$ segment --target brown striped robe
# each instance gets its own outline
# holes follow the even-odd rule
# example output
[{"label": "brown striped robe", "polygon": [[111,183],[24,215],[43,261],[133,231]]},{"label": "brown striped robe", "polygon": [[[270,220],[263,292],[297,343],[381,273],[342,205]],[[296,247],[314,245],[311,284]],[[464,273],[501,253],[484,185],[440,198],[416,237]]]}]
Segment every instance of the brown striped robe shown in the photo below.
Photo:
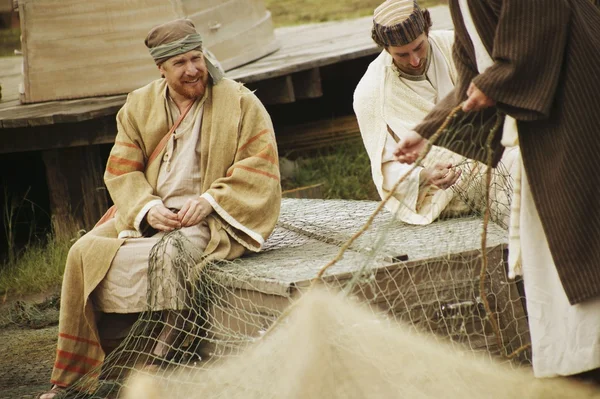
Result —
[{"label": "brown striped robe", "polygon": [[[452,108],[466,99],[466,91],[471,81],[497,103],[497,108],[515,118],[518,124],[520,148],[534,199],[562,285],[572,305],[600,295],[600,142],[597,137],[600,127],[600,78],[596,75],[600,66],[600,10],[589,0],[469,0],[469,7],[477,30],[486,48],[494,60],[494,65],[481,74],[477,73],[474,49],[464,24],[457,0],[450,0],[449,5],[455,28],[455,44],[452,52],[460,76],[455,89],[414,129],[425,137],[430,137],[439,127]],[[461,151],[460,142],[442,144],[466,156],[485,161],[483,152]],[[494,140],[495,162],[499,160],[503,150],[498,137]],[[467,139],[480,143],[485,142],[485,133]],[[481,112],[490,115],[496,111],[494,107]]]}]

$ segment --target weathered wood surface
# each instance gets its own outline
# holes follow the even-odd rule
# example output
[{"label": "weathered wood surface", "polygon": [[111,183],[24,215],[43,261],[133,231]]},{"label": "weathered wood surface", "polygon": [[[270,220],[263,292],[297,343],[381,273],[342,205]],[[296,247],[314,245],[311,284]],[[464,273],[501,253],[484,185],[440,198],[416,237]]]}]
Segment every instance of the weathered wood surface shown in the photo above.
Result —
[{"label": "weathered wood surface", "polygon": [[231,69],[254,60],[278,49],[270,13],[266,10],[262,0],[237,0],[219,1],[175,0],[166,2],[162,0],[104,0],[100,1],[74,0],[19,0],[24,60],[24,90],[21,96],[22,103],[31,103],[127,93],[159,77],[159,72],[153,63],[143,42],[145,35],[153,26],[172,19],[186,17],[194,21],[197,29],[203,36],[205,46],[217,56],[225,70]]},{"label": "weathered wood surface", "polygon": [[12,12],[14,7],[13,6],[13,0],[1,0],[0,3],[0,13],[5,13]]},{"label": "weathered wood surface", "polygon": [[[281,46],[279,50],[254,62],[229,71],[227,75],[231,78],[246,83],[261,81],[340,62],[374,54],[379,50],[370,38],[371,16],[357,19],[275,29],[275,35]],[[124,103],[126,95],[88,98],[79,100],[59,101],[29,105],[18,104],[14,94],[4,98],[0,103],[0,128],[10,128],[45,125],[87,120],[103,116],[114,115],[119,107]],[[0,71],[0,80],[3,86],[3,92],[17,93],[18,79],[15,79],[14,72],[19,70],[19,56],[2,59],[3,67]],[[435,29],[450,29],[452,26],[446,5],[430,8]],[[6,70],[11,71],[9,79],[5,80]]]},{"label": "weathered wood surface", "polygon": [[103,180],[104,163],[98,146],[86,146],[79,148],[67,148],[43,151],[43,158],[46,169],[52,218],[53,231],[58,238],[65,239],[72,239],[77,231],[82,230],[89,231],[105,212],[108,207],[108,195]]},{"label": "weathered wood surface", "polygon": [[297,125],[283,126],[277,130],[277,141],[280,154],[289,155],[296,153],[302,153],[308,150],[318,149],[336,146],[344,142],[352,142],[361,140],[360,131],[355,115],[349,115],[332,119],[309,122]]},{"label": "weathered wood surface", "polygon": [[14,108],[15,106],[19,106],[19,84],[22,79],[21,70],[22,56],[13,56],[9,57],[0,57],[0,84],[2,87],[2,97],[0,101],[0,108]]}]

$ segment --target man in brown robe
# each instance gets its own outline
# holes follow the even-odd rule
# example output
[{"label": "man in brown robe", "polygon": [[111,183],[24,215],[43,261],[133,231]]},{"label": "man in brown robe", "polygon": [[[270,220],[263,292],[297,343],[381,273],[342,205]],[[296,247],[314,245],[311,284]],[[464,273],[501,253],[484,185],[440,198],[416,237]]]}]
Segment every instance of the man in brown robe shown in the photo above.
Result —
[{"label": "man in brown robe", "polygon": [[[462,103],[464,112],[481,112],[490,121],[498,109],[516,120],[523,164],[523,208],[521,214],[523,268],[532,338],[534,373],[541,377],[578,374],[600,367],[600,204],[598,198],[600,183],[600,168],[598,130],[600,126],[600,80],[594,75],[600,63],[600,11],[591,0],[450,0],[449,4],[455,28],[454,58],[459,75],[456,87],[396,149],[397,161],[412,163],[425,147],[425,140],[435,133],[453,108]],[[444,142],[448,148],[485,162],[485,151],[463,151],[462,142]],[[476,42],[480,42],[493,61],[487,69],[480,70]],[[482,149],[491,129],[483,128],[471,137],[462,137],[478,144],[472,147]],[[503,151],[500,132],[492,139],[493,163],[498,161]],[[534,240],[525,230],[538,235]]]}]

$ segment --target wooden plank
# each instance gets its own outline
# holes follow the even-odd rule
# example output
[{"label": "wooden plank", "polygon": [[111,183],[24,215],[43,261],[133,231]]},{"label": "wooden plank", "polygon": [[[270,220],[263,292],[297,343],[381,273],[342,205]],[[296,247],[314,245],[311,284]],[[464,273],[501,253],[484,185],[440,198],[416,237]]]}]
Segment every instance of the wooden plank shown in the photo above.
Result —
[{"label": "wooden plank", "polygon": [[[266,11],[262,0],[231,0],[208,8],[205,2],[186,0],[167,2],[160,0],[132,0],[125,2],[120,0],[87,1],[79,0],[21,0],[18,5],[22,21],[24,64],[24,92],[20,100],[25,103],[127,93],[159,77],[158,70],[152,61],[144,44],[144,38],[152,27],[167,20],[188,16],[194,21],[199,32],[204,35],[204,44],[218,56],[225,69],[230,69],[272,52],[278,48],[270,13]],[[216,23],[221,29],[213,29]]]},{"label": "wooden plank", "polygon": [[43,150],[101,144],[113,144],[116,134],[116,120],[113,113],[111,116],[100,117],[81,122],[71,123],[53,124],[44,126],[9,128],[0,129],[0,153],[9,153],[27,151]]},{"label": "wooden plank", "polygon": [[21,68],[23,57],[21,56],[11,56],[7,57],[0,57],[0,73],[1,78],[0,82],[2,89],[1,105],[7,103],[13,106],[18,105],[19,93],[19,84],[21,81]]},{"label": "wooden plank", "polygon": [[22,103],[27,103],[125,93],[142,86],[159,76],[158,71],[152,62],[142,41],[149,29],[163,18],[172,19],[177,17],[170,4],[149,0],[134,0],[125,3],[119,0],[92,1],[84,2],[76,0],[20,0],[19,7],[23,36],[22,42],[24,57],[24,92],[21,97]]},{"label": "wooden plank", "polygon": [[308,99],[321,97],[323,95],[323,91],[321,83],[321,78],[319,68],[314,68],[306,71],[298,72],[292,75],[293,86],[296,99]]},{"label": "wooden plank", "polygon": [[1,1],[0,2],[0,13],[5,13],[12,12],[13,10],[13,0],[3,0]]},{"label": "wooden plank", "polygon": [[[228,76],[234,79],[246,82],[251,82],[288,74],[300,71],[375,54],[381,50],[371,39],[372,16],[349,20],[310,24],[288,27],[283,27],[276,30],[276,37],[281,43],[281,49],[275,53],[251,63],[228,72]],[[432,17],[433,29],[452,29],[452,24],[447,5],[443,5],[429,8]]]},{"label": "wooden plank", "polygon": [[348,116],[316,121],[298,125],[284,126],[276,129],[278,149],[280,153],[289,155],[298,152],[302,153],[309,150],[322,149],[338,145],[345,142],[353,142],[361,140],[360,132],[356,118],[353,114]]},{"label": "wooden plank", "polygon": [[265,104],[280,104],[291,103],[296,100],[293,83],[291,76],[287,75],[266,80],[254,83],[249,85],[248,88],[254,91],[258,98]]},{"label": "wooden plank", "polygon": [[43,158],[46,168],[47,181],[51,208],[53,230],[57,237],[70,239],[77,236],[79,230],[89,231],[101,217],[108,208],[108,199],[103,180],[104,163],[97,146],[87,146],[43,151]]},{"label": "wooden plank", "polygon": [[[345,60],[354,59],[377,53],[379,50],[370,38],[371,17],[366,17],[353,20],[340,21],[280,28],[275,30],[275,36],[282,46],[278,51],[256,61],[227,72],[228,77],[247,83],[307,70]],[[15,96],[13,101],[0,101],[0,121],[2,129],[50,123],[65,123],[61,118],[53,115],[62,115],[69,110],[71,114],[79,116],[79,120],[85,120],[93,117],[95,111],[97,116],[109,115],[113,113],[113,108],[121,106],[125,102],[126,95],[90,98],[81,101],[85,104],[81,106],[75,101],[46,103],[32,108],[28,105],[19,105]],[[448,29],[452,27],[447,5],[429,8],[436,29]],[[4,78],[5,68],[0,70],[4,92],[17,93],[18,80],[16,75],[7,83]],[[20,68],[18,57],[8,57],[0,61],[12,63],[12,68]],[[56,104],[57,108],[49,111],[50,104]]]}]

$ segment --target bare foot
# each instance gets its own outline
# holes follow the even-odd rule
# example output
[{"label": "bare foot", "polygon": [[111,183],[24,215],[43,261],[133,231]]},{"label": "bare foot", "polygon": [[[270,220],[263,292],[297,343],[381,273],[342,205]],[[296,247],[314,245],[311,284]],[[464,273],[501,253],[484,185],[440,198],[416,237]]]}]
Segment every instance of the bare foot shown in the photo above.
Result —
[{"label": "bare foot", "polygon": [[41,394],[36,398],[38,399],[52,399],[54,398],[65,389],[56,385],[53,385],[51,389],[48,391]]}]

